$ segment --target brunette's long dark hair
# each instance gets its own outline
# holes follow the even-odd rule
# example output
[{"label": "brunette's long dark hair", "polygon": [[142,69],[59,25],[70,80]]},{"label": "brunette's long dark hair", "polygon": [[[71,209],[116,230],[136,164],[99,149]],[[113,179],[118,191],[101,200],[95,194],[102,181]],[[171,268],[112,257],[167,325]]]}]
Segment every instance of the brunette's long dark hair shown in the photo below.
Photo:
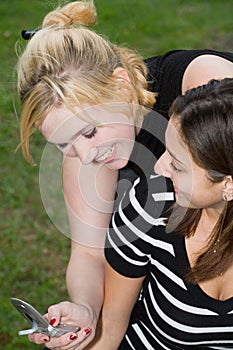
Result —
[{"label": "brunette's long dark hair", "polygon": [[[205,169],[210,180],[213,183],[220,182],[228,175],[233,176],[233,78],[226,78],[222,80],[211,80],[208,84],[189,90],[184,95],[177,98],[173,103],[169,112],[171,116],[179,121],[180,135],[182,139],[187,146],[196,164]],[[194,266],[186,277],[192,282],[196,283],[210,279],[224,272],[233,262],[233,200],[227,202],[212,233],[211,238],[204,252],[201,252]],[[185,236],[189,236],[194,233],[200,219],[202,209],[187,209],[185,215],[183,209],[176,204],[173,213],[172,226],[177,228],[175,230]],[[217,246],[217,253],[214,252]],[[184,217],[181,221],[179,217]],[[220,242],[217,241],[220,236]]]}]

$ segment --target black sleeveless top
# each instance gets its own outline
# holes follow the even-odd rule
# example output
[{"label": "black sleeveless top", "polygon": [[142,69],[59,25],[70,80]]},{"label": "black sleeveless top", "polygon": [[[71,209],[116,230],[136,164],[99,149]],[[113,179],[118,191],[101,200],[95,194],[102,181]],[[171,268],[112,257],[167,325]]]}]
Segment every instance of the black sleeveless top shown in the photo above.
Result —
[{"label": "black sleeveless top", "polygon": [[209,54],[221,57],[233,62],[233,53],[215,51],[205,49],[207,50],[175,50],[167,52],[166,54],[146,59],[145,62],[148,68],[149,74],[148,73],[149,90],[158,93],[157,100],[152,110],[144,119],[141,130],[136,138],[135,145],[129,162],[127,166],[139,175],[142,175],[142,173],[153,174],[153,167],[156,161],[165,150],[165,133],[168,117],[168,111],[172,103],[177,96],[181,95],[182,91],[182,80],[186,69],[193,59],[199,56]]}]

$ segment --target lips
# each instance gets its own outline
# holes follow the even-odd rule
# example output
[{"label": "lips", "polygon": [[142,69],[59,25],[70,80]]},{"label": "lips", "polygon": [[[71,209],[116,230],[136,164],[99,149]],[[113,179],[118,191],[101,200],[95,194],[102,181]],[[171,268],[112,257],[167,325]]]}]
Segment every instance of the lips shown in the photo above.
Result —
[{"label": "lips", "polygon": [[98,162],[103,162],[109,159],[112,155],[114,151],[114,147],[115,148],[113,144],[110,149],[109,149],[102,155],[95,160]]}]

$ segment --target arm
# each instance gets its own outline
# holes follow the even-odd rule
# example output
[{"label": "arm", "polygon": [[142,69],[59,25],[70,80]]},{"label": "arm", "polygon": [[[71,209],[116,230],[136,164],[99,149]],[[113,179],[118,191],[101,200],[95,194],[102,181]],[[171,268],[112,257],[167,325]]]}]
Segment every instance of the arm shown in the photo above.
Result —
[{"label": "arm", "polygon": [[103,302],[104,276],[104,262],[105,262],[103,250],[106,233],[106,229],[109,225],[116,188],[118,172],[93,163],[87,166],[83,166],[77,158],[67,158],[64,163],[63,172],[63,179],[64,193],[70,225],[72,242],[71,245],[71,255],[67,270],[67,286],[68,292],[72,301],[78,304],[84,305],[89,311],[90,318],[86,324],[82,322],[81,327],[90,327],[92,331],[91,339],[94,336],[96,325]]},{"label": "arm", "polygon": [[[70,340],[70,334],[65,335],[58,338],[52,338],[46,345],[51,349],[57,347],[61,348],[68,344],[76,346],[85,339],[85,330],[88,326],[91,330],[90,337],[79,346],[80,350],[94,337],[96,325],[99,314],[103,301],[104,275],[104,261],[103,250],[105,239],[106,231],[111,215],[113,202],[115,194],[118,172],[111,170],[104,166],[100,167],[100,164],[92,164],[83,166],[77,158],[71,158],[67,157],[64,161],[63,172],[63,182],[64,196],[70,225],[71,237],[71,253],[67,271],[67,289],[73,304],[67,302],[55,305],[48,309],[48,316],[49,320],[54,317],[56,318],[55,327],[59,322],[66,323],[71,323],[81,327],[77,339]],[[37,335],[29,337],[37,343],[45,342],[45,339],[49,340],[47,336],[41,336]]]},{"label": "arm", "polygon": [[107,228],[109,223],[112,212],[112,207],[115,194],[118,173],[103,166],[100,168],[98,164],[91,164],[87,166],[82,166],[77,158],[66,158],[63,169],[63,183],[64,193],[70,225],[71,233],[71,254],[69,264],[67,270],[67,288],[72,301],[87,304],[92,307],[98,317],[99,311],[102,305],[103,298],[104,276],[104,259],[103,250]]},{"label": "arm", "polygon": [[189,89],[205,84],[212,79],[222,79],[226,77],[233,77],[233,63],[221,57],[214,55],[201,55],[193,60],[188,66],[184,74],[182,84],[182,95]]},{"label": "arm", "polygon": [[88,347],[88,349],[95,350],[116,350],[118,347],[127,329],[131,313],[137,299],[142,286],[143,281],[145,277],[135,278],[127,278],[113,270],[110,265],[106,262],[105,289],[105,293],[104,304],[102,314],[102,331],[100,339],[94,346]]}]

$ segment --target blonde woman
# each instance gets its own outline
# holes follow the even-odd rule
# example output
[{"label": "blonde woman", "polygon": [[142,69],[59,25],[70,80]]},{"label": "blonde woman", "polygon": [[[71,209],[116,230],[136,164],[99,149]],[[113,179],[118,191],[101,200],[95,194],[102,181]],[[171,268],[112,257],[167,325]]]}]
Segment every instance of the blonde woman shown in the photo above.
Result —
[{"label": "blonde woman", "polygon": [[[24,156],[32,163],[29,148],[30,138],[35,129],[39,129],[46,140],[59,148],[63,154],[63,188],[71,232],[71,253],[67,271],[67,288],[72,302],[66,302],[50,307],[46,316],[55,327],[60,323],[73,323],[82,327],[78,334],[68,334],[56,339],[42,335],[30,336],[31,340],[37,343],[45,343],[51,348],[77,348],[82,349],[93,339],[103,300],[104,270],[104,258],[103,249],[106,231],[109,223],[116,191],[118,178],[127,178],[129,184],[136,176],[153,173],[153,164],[164,150],[163,141],[168,109],[175,97],[190,88],[206,82],[211,78],[220,78],[233,75],[232,54],[209,50],[173,51],[144,61],[135,52],[115,45],[85,26],[96,23],[96,11],[92,1],[80,1],[71,3],[48,14],[38,30],[24,33],[30,39],[18,63],[18,90],[22,107],[21,130],[21,143]],[[123,191],[119,187],[118,200]]]}]

